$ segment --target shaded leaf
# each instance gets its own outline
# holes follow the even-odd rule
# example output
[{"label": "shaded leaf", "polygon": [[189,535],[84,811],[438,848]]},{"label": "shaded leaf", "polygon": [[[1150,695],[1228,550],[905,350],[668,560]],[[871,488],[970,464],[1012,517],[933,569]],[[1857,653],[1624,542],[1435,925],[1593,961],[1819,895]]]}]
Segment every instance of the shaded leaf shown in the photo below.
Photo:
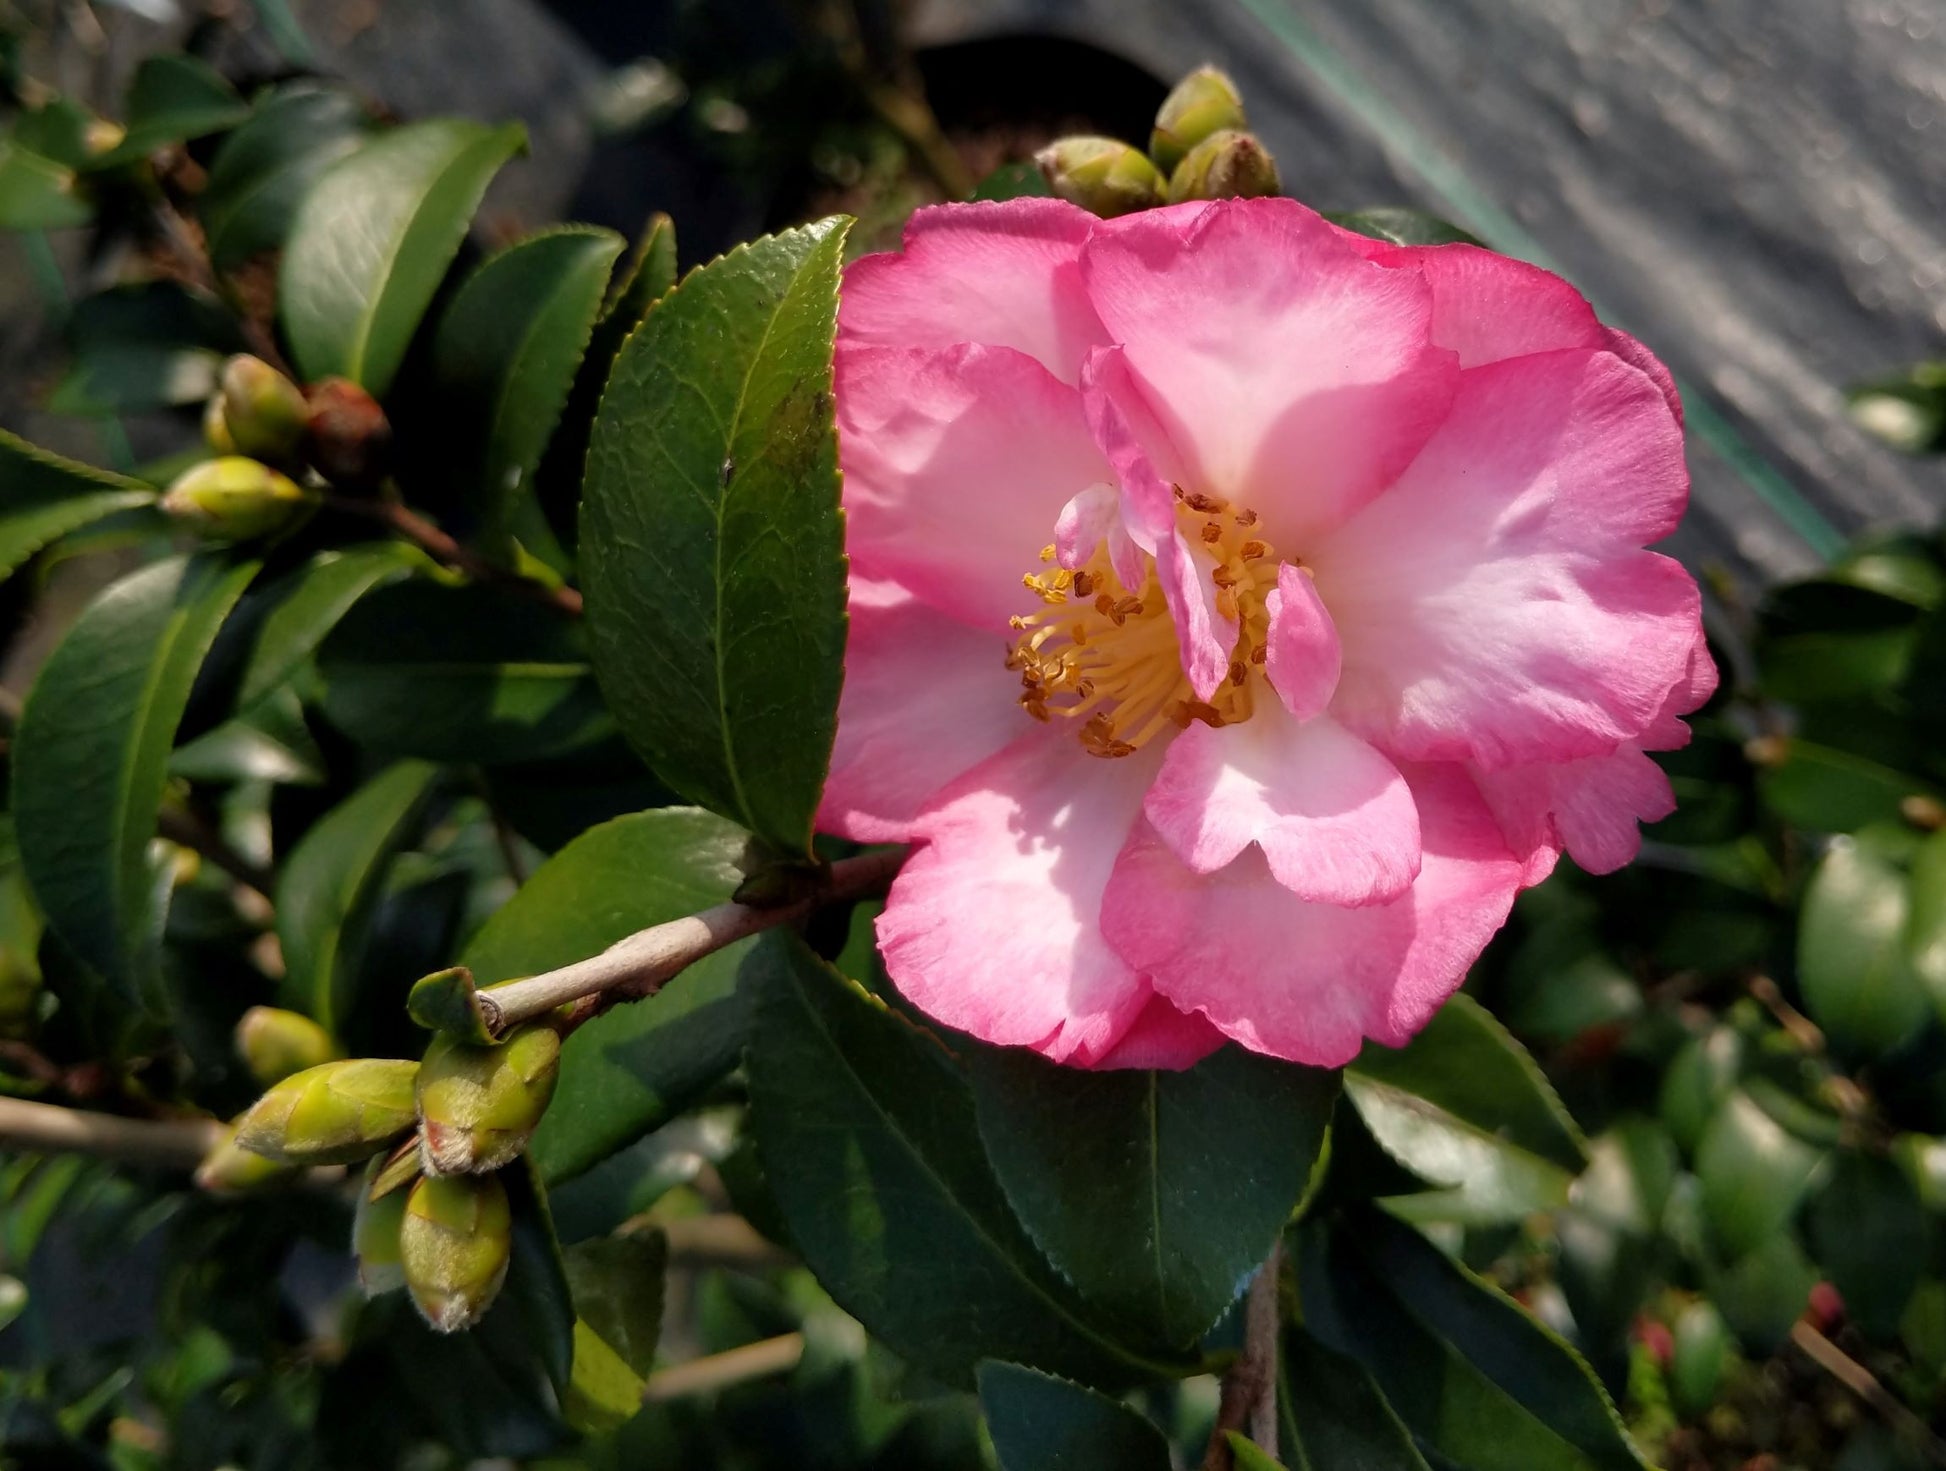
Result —
[{"label": "shaded leaf", "polygon": [[1047,197],[1053,192],[1040,168],[1031,159],[1003,165],[989,173],[979,183],[970,197],[974,201],[996,201],[1024,197]]},{"label": "shaded leaf", "polygon": [[1716,1242],[1733,1258],[1758,1249],[1784,1227],[1822,1171],[1826,1153],[1791,1134],[1741,1088],[1729,1095],[1712,1119],[1696,1149],[1695,1170],[1701,1184],[1701,1203]]},{"label": "shaded leaf", "polygon": [[46,405],[52,412],[79,415],[136,413],[200,402],[214,391],[223,356],[243,349],[245,341],[231,316],[216,301],[171,282],[151,282],[117,287],[89,296],[74,308],[64,329],[73,360]]},{"label": "shaded leaf", "polygon": [[1010,1363],[989,1360],[978,1365],[977,1380],[980,1401],[1001,1471],[1170,1471],[1169,1446],[1161,1431],[1131,1408],[1096,1391],[1055,1376]]},{"label": "shaded leaf", "polygon": [[320,553],[264,591],[272,604],[257,624],[238,690],[237,708],[248,709],[292,677],[355,604],[375,588],[402,580],[418,571],[432,571],[433,563],[416,549],[401,542],[383,541]]},{"label": "shaded leaf", "polygon": [[1326,1348],[1301,1327],[1291,1325],[1282,1335],[1280,1358],[1280,1452],[1293,1471],[1426,1471],[1425,1463],[1403,1423],[1368,1374],[1356,1361]]},{"label": "shaded leaf", "polygon": [[153,503],[156,491],[140,482],[52,454],[0,429],[0,581],[11,574],[43,548],[63,536],[121,511]]},{"label": "shaded leaf", "polygon": [[129,89],[125,120],[126,133],[118,144],[93,157],[87,167],[97,171],[136,161],[165,147],[235,126],[249,116],[250,108],[212,67],[190,55],[176,53],[151,56],[140,64]]},{"label": "shaded leaf", "polygon": [[579,1242],[565,1250],[565,1266],[577,1314],[637,1375],[646,1376],[654,1364],[661,1323],[668,1252],[665,1239],[660,1231],[641,1231],[626,1235],[605,1237]]},{"label": "shaded leaf", "polygon": [[1820,1265],[1842,1297],[1848,1314],[1873,1340],[1891,1341],[1931,1258],[1932,1226],[1911,1180],[1897,1165],[1884,1158],[1847,1150],[1836,1156],[1829,1177],[1812,1198],[1806,1210],[1807,1235]]},{"label": "shaded leaf", "polygon": [[1391,206],[1344,212],[1326,212],[1325,217],[1341,227],[1369,237],[1404,246],[1428,246],[1459,242],[1477,246],[1485,244],[1468,231],[1436,216],[1412,208]]},{"label": "shaded leaf", "polygon": [[198,202],[198,218],[204,229],[212,264],[220,271],[230,271],[259,253],[282,248],[304,196],[327,167],[355,150],[366,136],[371,122],[358,100],[345,90],[316,82],[300,81],[284,85],[258,104],[254,116],[223,141],[211,164],[208,182]]},{"label": "shaded leaf", "polygon": [[17,230],[58,229],[87,224],[94,216],[94,204],[78,190],[75,171],[33,152],[8,139],[0,138],[0,229]]},{"label": "shaded leaf", "polygon": [[[1869,829],[1854,836],[1834,839],[1807,886],[1800,914],[1797,957],[1799,987],[1806,1010],[1845,1056],[1872,1057],[1894,1050],[1924,1026],[1931,1012],[1927,986],[1912,964],[1908,948],[1908,923],[1912,917],[1904,857],[1912,845],[1910,835]],[[1946,1007],[1946,991],[1939,991],[1939,1001]]]}]

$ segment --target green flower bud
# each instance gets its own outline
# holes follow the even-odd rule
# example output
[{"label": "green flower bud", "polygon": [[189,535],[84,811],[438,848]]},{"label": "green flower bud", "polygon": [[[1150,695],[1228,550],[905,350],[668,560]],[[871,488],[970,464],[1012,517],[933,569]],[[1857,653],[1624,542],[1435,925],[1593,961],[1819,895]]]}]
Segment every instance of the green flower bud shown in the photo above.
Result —
[{"label": "green flower bud", "polygon": [[1276,166],[1271,154],[1253,134],[1226,129],[1210,136],[1191,149],[1172,173],[1168,188],[1169,202],[1269,196],[1278,193],[1280,185]]},{"label": "green flower bud", "polygon": [[339,1051],[331,1035],[309,1018],[295,1012],[259,1005],[248,1010],[239,1021],[235,1035],[237,1049],[258,1085],[268,1088],[294,1074],[338,1058]]},{"label": "green flower bud", "polygon": [[383,409],[362,387],[343,377],[327,377],[310,386],[304,452],[307,459],[326,479],[345,490],[376,487],[389,467],[393,434]]},{"label": "green flower bud", "polygon": [[431,1043],[421,1064],[417,1084],[422,1166],[428,1174],[478,1173],[500,1169],[518,1157],[547,1108],[558,1074],[560,1039],[554,1028],[542,1020],[516,1030],[499,1046],[473,1045],[444,1032]]},{"label": "green flower bud", "polygon": [[273,462],[287,462],[297,451],[303,438],[309,411],[304,394],[294,383],[262,360],[247,354],[234,355],[227,361],[221,375],[218,396],[222,406],[223,423],[238,453]]},{"label": "green flower bud", "polygon": [[1159,109],[1151,137],[1149,152],[1157,167],[1166,175],[1174,170],[1191,149],[1219,130],[1243,130],[1247,124],[1240,95],[1229,75],[1207,64],[1188,74],[1175,86]]},{"label": "green flower bud", "polygon": [[210,397],[205,406],[202,423],[203,434],[208,447],[218,456],[228,456],[237,454],[237,445],[229,430],[225,415],[222,393],[218,392]]},{"label": "green flower bud", "polygon": [[512,1251],[511,1215],[506,1189],[495,1175],[423,1177],[407,1195],[399,1242],[401,1267],[414,1303],[433,1329],[449,1333],[470,1327],[489,1309],[504,1280]]},{"label": "green flower bud", "polygon": [[281,530],[310,508],[315,499],[284,475],[258,461],[238,456],[225,456],[195,465],[176,479],[160,500],[161,509],[171,517],[189,523],[205,536],[226,540],[247,540]]},{"label": "green flower bud", "polygon": [[381,1157],[372,1158],[358,1191],[351,1243],[361,1287],[368,1296],[376,1296],[406,1285],[401,1256],[401,1235],[410,1192],[400,1187],[378,1195],[373,1194],[387,1161]]},{"label": "green flower bud", "polygon": [[237,1138],[242,1147],[276,1160],[301,1165],[348,1163],[363,1159],[410,1128],[415,1118],[413,1083],[419,1065],[405,1060],[354,1059],[324,1063],[293,1075],[272,1086],[237,1122]]},{"label": "green flower bud", "polygon": [[1056,140],[1036,154],[1035,161],[1054,194],[1108,219],[1164,203],[1165,181],[1154,165],[1142,152],[1114,138],[1079,135]]},{"label": "green flower bud", "polygon": [[222,1195],[241,1193],[269,1184],[282,1182],[296,1173],[295,1168],[241,1147],[237,1141],[237,1128],[227,1125],[218,1143],[207,1154],[195,1172],[194,1179],[198,1187],[210,1193]]}]

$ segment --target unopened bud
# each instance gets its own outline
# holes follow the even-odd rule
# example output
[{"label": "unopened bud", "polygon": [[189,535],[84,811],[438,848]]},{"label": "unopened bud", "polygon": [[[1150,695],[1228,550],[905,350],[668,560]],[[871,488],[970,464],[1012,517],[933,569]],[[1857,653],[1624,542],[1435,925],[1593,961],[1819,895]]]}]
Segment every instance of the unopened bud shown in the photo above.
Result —
[{"label": "unopened bud", "polygon": [[329,377],[312,384],[308,391],[308,414],[304,450],[306,458],[326,479],[345,489],[374,487],[383,477],[390,463],[392,432],[383,409],[362,387],[342,377]]},{"label": "unopened bud", "polygon": [[1164,175],[1173,171],[1191,149],[1219,130],[1242,130],[1247,124],[1238,88],[1229,76],[1215,67],[1205,65],[1188,74],[1172,90],[1158,111],[1150,143],[1150,156]]},{"label": "unopened bud", "polygon": [[1148,157],[1123,141],[1105,137],[1079,135],[1056,140],[1036,154],[1035,161],[1054,194],[1107,219],[1164,203],[1165,181]]},{"label": "unopened bud", "polygon": [[171,517],[192,525],[204,535],[223,540],[247,540],[281,530],[310,508],[314,499],[283,474],[256,460],[237,456],[225,456],[193,466],[174,481],[159,502],[161,509]]},{"label": "unopened bud", "polygon": [[376,1156],[370,1163],[358,1190],[351,1243],[360,1284],[367,1296],[375,1296],[406,1285],[401,1256],[401,1235],[409,1193],[402,1187],[374,1195],[378,1177],[388,1161]]},{"label": "unopened bud", "polygon": [[293,1075],[274,1085],[237,1122],[237,1140],[242,1147],[276,1160],[301,1165],[348,1163],[363,1159],[411,1127],[415,1117],[413,1086],[418,1064],[405,1060],[354,1059],[326,1063]]},{"label": "unopened bud", "polygon": [[511,1213],[506,1190],[495,1175],[423,1177],[407,1195],[399,1239],[401,1268],[415,1305],[434,1329],[448,1333],[470,1327],[489,1309],[504,1280],[511,1253]]},{"label": "unopened bud", "polygon": [[334,1059],[340,1054],[331,1035],[315,1022],[299,1013],[266,1006],[251,1007],[238,1022],[235,1038],[238,1051],[259,1085],[268,1088],[296,1073]]},{"label": "unopened bud", "polygon": [[309,411],[303,392],[292,381],[260,359],[247,354],[237,354],[227,361],[221,375],[218,397],[221,403],[224,426],[239,453],[279,464],[290,460],[301,446]]},{"label": "unopened bud", "polygon": [[1169,180],[1168,197],[1171,203],[1198,200],[1259,197],[1277,194],[1280,186],[1276,165],[1270,153],[1253,134],[1224,129],[1200,141],[1177,165]]},{"label": "unopened bud", "polygon": [[444,1033],[433,1040],[420,1066],[417,1085],[422,1165],[428,1174],[476,1173],[500,1169],[518,1157],[542,1117],[553,1092],[559,1068],[560,1037],[547,1022],[535,1022],[515,1031],[499,1046],[473,1045]]},{"label": "unopened bud", "polygon": [[226,1125],[218,1143],[207,1154],[195,1172],[194,1179],[198,1187],[210,1193],[222,1195],[241,1193],[266,1185],[286,1180],[295,1173],[295,1168],[241,1147],[237,1141],[237,1128]]},{"label": "unopened bud", "polygon": [[215,455],[228,456],[237,454],[237,443],[228,429],[221,392],[211,395],[206,403],[202,423],[204,438],[207,446]]}]

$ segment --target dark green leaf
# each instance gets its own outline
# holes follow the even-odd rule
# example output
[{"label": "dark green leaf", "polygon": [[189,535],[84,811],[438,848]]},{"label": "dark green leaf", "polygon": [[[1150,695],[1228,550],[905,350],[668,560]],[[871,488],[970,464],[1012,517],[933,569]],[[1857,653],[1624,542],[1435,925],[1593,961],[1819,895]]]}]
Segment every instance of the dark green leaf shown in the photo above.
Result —
[{"label": "dark green leaf", "polygon": [[1356,1362],[1323,1346],[1300,1327],[1292,1326],[1283,1334],[1281,1343],[1280,1450],[1293,1471],[1427,1471],[1408,1431],[1365,1370]]},{"label": "dark green leaf", "polygon": [[0,581],[11,574],[48,544],[82,527],[120,511],[153,503],[156,491],[138,481],[56,456],[0,430]]},{"label": "dark green leaf", "polygon": [[509,533],[515,502],[530,495],[532,477],[566,403],[623,239],[610,231],[576,225],[529,237],[487,261],[465,281],[440,319],[433,343],[433,370],[448,428],[440,449],[444,472],[479,518],[486,539],[496,544]]},{"label": "dark green leaf", "polygon": [[970,197],[973,201],[996,201],[1024,197],[1043,197],[1052,195],[1052,190],[1040,168],[1030,160],[1002,165],[982,179]]},{"label": "dark green leaf", "polygon": [[989,1360],[978,1365],[977,1378],[980,1401],[1001,1471],[1167,1471],[1171,1464],[1168,1444],[1159,1429],[1129,1407],[1091,1389],[1020,1365]]},{"label": "dark green leaf", "polygon": [[1306,1328],[1329,1346],[1362,1362],[1402,1421],[1441,1457],[1473,1471],[1636,1471],[1647,1464],[1630,1441],[1611,1401],[1586,1364],[1568,1344],[1502,1293],[1446,1257],[1409,1227],[1369,1209],[1335,1222],[1313,1224],[1302,1233],[1299,1269]]},{"label": "dark green leaf", "polygon": [[1672,1326],[1673,1349],[1669,1369],[1669,1384],[1678,1411],[1687,1418],[1701,1418],[1716,1401],[1726,1370],[1736,1354],[1734,1341],[1719,1311],[1705,1299],[1697,1299],[1685,1305]]},{"label": "dark green leaf", "polygon": [[535,1351],[557,1393],[566,1389],[576,1353],[574,1296],[564,1256],[553,1227],[544,1189],[526,1159],[498,1173],[507,1188],[512,1212],[512,1251],[506,1282],[494,1307]]},{"label": "dark green leaf", "polygon": [[115,146],[92,158],[88,168],[99,171],[139,160],[162,148],[235,126],[249,116],[250,109],[223,78],[203,61],[175,52],[149,57],[138,67],[128,95],[125,137]]},{"label": "dark green leaf", "polygon": [[1907,961],[1935,999],[1946,998],[1946,832],[1937,832],[1922,841],[1913,854],[1909,876],[1909,907],[1905,936]]},{"label": "dark green leaf", "polygon": [[1713,1261],[1704,1262],[1702,1285],[1737,1334],[1765,1354],[1779,1349],[1806,1306],[1808,1295],[1822,1275],[1808,1259],[1792,1232],[1779,1231],[1728,1267]]},{"label": "dark green leaf", "polygon": [[1405,207],[1377,207],[1351,212],[1327,212],[1325,217],[1344,228],[1369,237],[1404,246],[1434,246],[1452,243],[1483,244],[1476,236],[1456,225],[1425,212]]},{"label": "dark green leaf", "polygon": [[661,1322],[668,1250],[662,1233],[651,1230],[578,1242],[565,1251],[565,1263],[576,1312],[636,1374],[646,1376],[654,1364]]},{"label": "dark green leaf", "polygon": [[794,939],[774,933],[761,941],[749,965],[761,998],[748,1058],[754,1134],[765,1173],[797,1248],[835,1300],[904,1359],[948,1383],[966,1384],[978,1359],[999,1357],[1092,1382],[1120,1383],[1156,1369],[1091,1326],[1012,1216],[979,1142],[972,1097],[940,1042],[841,977]]},{"label": "dark green leaf", "polygon": [[1923,361],[1896,375],[1852,388],[1847,395],[1852,418],[1861,428],[1908,454],[1934,454],[1946,447],[1946,364]]},{"label": "dark green leaf", "polygon": [[1829,1177],[1807,1207],[1808,1236],[1819,1263],[1844,1300],[1848,1314],[1867,1334],[1878,1341],[1891,1341],[1931,1256],[1932,1226],[1911,1181],[1897,1165],[1884,1158],[1847,1150],[1837,1155]]},{"label": "dark green leaf", "polygon": [[136,413],[200,402],[213,393],[223,357],[246,345],[234,319],[215,301],[169,281],[118,287],[90,296],[75,307],[65,327],[72,362],[47,403],[52,412],[79,415]]},{"label": "dark green leaf", "polygon": [[391,858],[415,833],[420,812],[432,793],[438,768],[422,762],[402,761],[382,771],[316,823],[290,853],[276,888],[276,922],[286,968],[283,1005],[311,1016],[328,1030],[337,1030],[356,997],[365,936]]},{"label": "dark green leaf", "polygon": [[1741,1088],[1726,1098],[1704,1133],[1696,1152],[1695,1169],[1702,1186],[1702,1206],[1718,1245],[1733,1258],[1762,1246],[1786,1225],[1825,1165],[1825,1152],[1797,1138],[1778,1123]]},{"label": "dark green leaf", "polygon": [[254,116],[224,140],[216,154],[198,208],[213,266],[228,272],[257,254],[282,248],[303,197],[326,168],[358,147],[371,125],[363,107],[349,92],[320,83],[301,80],[282,87],[258,105]]},{"label": "dark green leaf", "polygon": [[160,913],[148,853],[165,787],[171,743],[198,669],[225,617],[257,570],[255,563],[227,564],[213,558],[175,558],[149,566],[112,585],[89,605],[42,667],[26,703],[12,751],[13,803],[22,863],[49,924],[76,953],[132,999],[152,997]]},{"label": "dark green leaf", "polygon": [[[1804,897],[1798,936],[1798,981],[1805,1008],[1844,1056],[1870,1058],[1893,1050],[1916,1034],[1931,1013],[1926,983],[1913,967],[1908,950],[1908,922],[1913,918],[1903,853],[1911,846],[1909,834],[1889,835],[1870,828],[1852,837],[1835,839],[1813,875]],[[1946,989],[1936,993],[1946,1010]]]},{"label": "dark green leaf", "polygon": [[321,707],[330,721],[361,744],[380,752],[448,761],[489,763],[538,760],[586,747],[614,730],[591,674],[578,624],[504,589],[480,584],[452,587],[424,579],[378,587],[361,598],[330,632],[317,652]]},{"label": "dark green leaf", "polygon": [[322,552],[266,590],[273,603],[257,625],[237,695],[237,708],[248,709],[290,679],[356,603],[375,588],[403,580],[417,571],[431,571],[434,565],[419,551],[401,542],[385,541]]},{"label": "dark green leaf", "polygon": [[5,138],[0,138],[0,229],[17,230],[57,229],[84,225],[94,217],[94,204],[79,192],[73,170],[30,151]]},{"label": "dark green leaf", "polygon": [[1209,1329],[1265,1257],[1304,1191],[1322,1146],[1339,1086],[1336,1072],[1295,1066],[1229,1047],[1185,1071],[1120,1070],[1087,1071],[1055,1065],[1024,1049],[985,1049],[971,1063],[981,1138],[1014,1211],[1053,1266],[1096,1308],[1139,1341],[1191,1345]]},{"label": "dark green leaf", "polygon": [[21,148],[70,169],[82,168],[94,151],[90,135],[97,135],[98,120],[88,109],[70,98],[56,96],[41,106],[23,111],[15,118],[11,136],[12,142]]},{"label": "dark green leaf", "polygon": [[[584,834],[545,863],[510,901],[495,911],[464,951],[463,962],[482,986],[541,972],[594,955],[640,929],[679,918],[727,900],[741,877],[735,866],[745,836],[730,824],[694,809],[669,808],[616,819]],[[547,1179],[556,1183],[584,1170],[670,1119],[736,1064],[746,1037],[747,1005],[738,992],[737,968],[749,945],[723,950],[686,969],[651,999],[620,1005],[574,1031],[565,1044],[556,1093],[528,1150]]]},{"label": "dark green leaf", "polygon": [[583,559],[593,653],[604,690],[630,740],[669,786],[745,825],[783,852],[806,852],[833,739],[845,633],[845,572],[830,378],[838,273],[847,223],[836,219],[757,241],[694,273],[657,305],[618,357],[591,442],[583,514]]},{"label": "dark green leaf", "polygon": [[1760,771],[1758,783],[1763,802],[1787,823],[1816,832],[1850,832],[1873,823],[1897,821],[1906,796],[1929,793],[1929,784],[1919,778],[1863,755],[1796,737],[1788,742],[1782,764]]},{"label": "dark green leaf", "polygon": [[524,144],[524,131],[516,124],[495,129],[467,121],[443,119],[410,124],[383,135],[323,171],[298,208],[279,275],[280,314],[296,364],[306,380],[341,374],[383,398],[419,324],[466,233],[492,175]]},{"label": "dark green leaf", "polygon": [[1908,665],[1920,611],[1904,599],[1835,579],[1812,579],[1784,585],[1769,595],[1760,610],[1760,637],[1755,648],[1764,692],[1774,698],[1790,701],[1842,700],[1888,691],[1898,684]]},{"label": "dark green leaf", "polygon": [[1390,1201],[1402,1216],[1479,1224],[1509,1220],[1566,1203],[1568,1187],[1586,1160],[1585,1141],[1530,1055],[1470,997],[1459,995],[1448,1002],[1418,1036],[1401,1051],[1369,1045],[1345,1073],[1345,1091],[1373,1136],[1392,1157],[1440,1190]]}]

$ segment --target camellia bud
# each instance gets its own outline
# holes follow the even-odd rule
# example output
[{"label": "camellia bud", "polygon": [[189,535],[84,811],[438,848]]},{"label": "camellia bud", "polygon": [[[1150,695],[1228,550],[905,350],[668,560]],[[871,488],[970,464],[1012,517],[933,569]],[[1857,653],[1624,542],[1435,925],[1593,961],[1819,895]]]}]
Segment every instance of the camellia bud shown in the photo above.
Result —
[{"label": "camellia bud", "polygon": [[392,440],[390,424],[381,406],[360,386],[343,377],[329,377],[310,385],[304,450],[307,460],[328,480],[341,487],[350,489],[374,487],[383,477],[389,465]]},{"label": "camellia bud", "polygon": [[361,1287],[368,1296],[376,1296],[406,1285],[401,1256],[401,1236],[410,1192],[401,1186],[374,1197],[372,1193],[387,1161],[382,1157],[373,1157],[358,1190],[351,1243]]},{"label": "camellia bud", "polygon": [[1164,203],[1166,181],[1146,155],[1122,141],[1105,137],[1079,135],[1056,140],[1036,154],[1035,161],[1055,194],[1104,218],[1111,218]]},{"label": "camellia bud", "polygon": [[295,1012],[259,1005],[248,1010],[239,1021],[235,1035],[237,1048],[258,1084],[267,1088],[298,1072],[335,1059],[339,1052],[331,1035],[309,1018]]},{"label": "camellia bud", "polygon": [[1165,175],[1173,171],[1191,149],[1219,130],[1243,130],[1247,125],[1240,94],[1230,76],[1208,64],[1188,74],[1172,90],[1158,111],[1148,150],[1154,162]]},{"label": "camellia bud", "polygon": [[195,1183],[203,1190],[220,1195],[239,1193],[289,1178],[295,1171],[294,1167],[245,1149],[238,1144],[236,1127],[226,1126],[219,1142],[204,1158],[194,1174]]},{"label": "camellia bud", "polygon": [[410,1128],[415,1118],[413,1086],[418,1064],[404,1060],[354,1059],[329,1062],[292,1075],[273,1086],[237,1122],[237,1140],[242,1147],[276,1160],[303,1165],[357,1162]]},{"label": "camellia bud", "polygon": [[310,508],[315,499],[284,475],[254,459],[226,455],[191,467],[174,481],[159,501],[160,507],[167,515],[190,524],[206,536],[227,540],[250,540],[282,529]]},{"label": "camellia bud", "polygon": [[420,1178],[407,1197],[398,1241],[404,1280],[415,1304],[432,1328],[449,1333],[470,1327],[489,1309],[504,1280],[512,1251],[511,1212],[505,1188],[494,1174]]},{"label": "camellia bud", "polygon": [[547,1022],[535,1022],[515,1031],[499,1046],[472,1045],[443,1032],[432,1042],[421,1064],[417,1084],[422,1166],[428,1174],[474,1173],[499,1169],[517,1158],[538,1124],[554,1090],[559,1067],[560,1037]]},{"label": "camellia bud", "polygon": [[1192,148],[1175,169],[1168,184],[1168,202],[1268,196],[1276,194],[1280,187],[1276,165],[1270,153],[1253,134],[1225,129],[1209,136]]},{"label": "camellia bud", "polygon": [[240,353],[227,360],[220,379],[219,391],[224,427],[239,453],[268,461],[286,462],[298,451],[310,412],[303,393],[294,383],[261,359]]},{"label": "camellia bud", "polygon": [[223,403],[223,395],[219,392],[212,395],[206,402],[202,423],[204,438],[209,449],[219,456],[229,456],[237,453],[237,445],[228,428]]}]

